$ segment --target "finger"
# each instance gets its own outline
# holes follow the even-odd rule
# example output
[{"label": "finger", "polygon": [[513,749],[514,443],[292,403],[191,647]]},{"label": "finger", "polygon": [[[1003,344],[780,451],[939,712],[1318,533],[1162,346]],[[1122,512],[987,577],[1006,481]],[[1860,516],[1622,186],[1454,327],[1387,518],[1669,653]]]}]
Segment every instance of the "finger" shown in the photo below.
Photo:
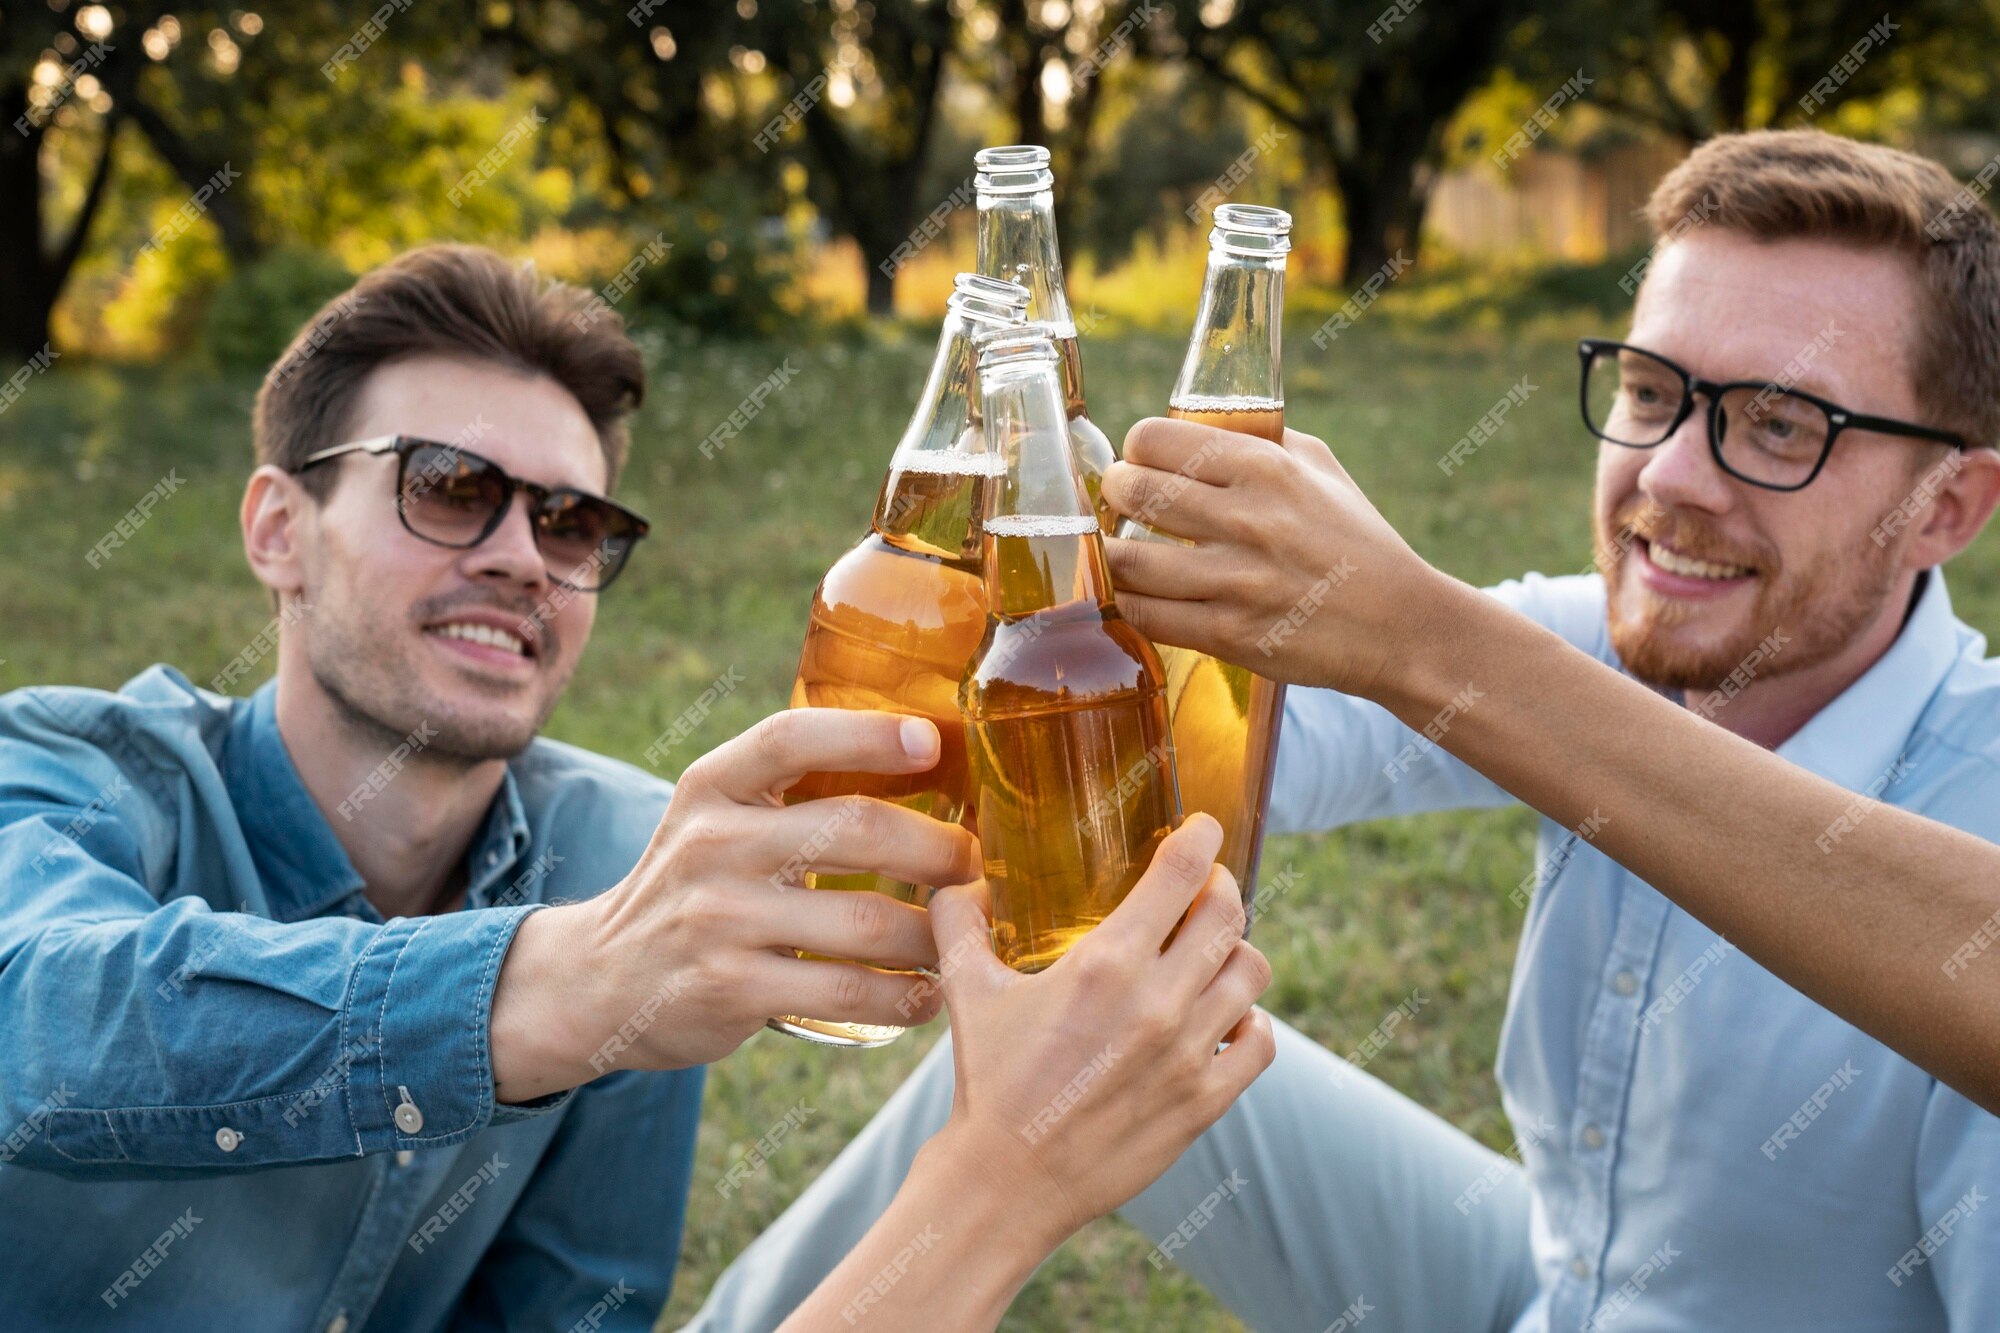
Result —
[{"label": "finger", "polygon": [[1077,947],[1086,947],[1092,939],[1102,936],[1106,945],[1143,949],[1145,958],[1156,957],[1163,942],[1207,880],[1224,837],[1219,822],[1203,812],[1192,815],[1163,839],[1152,861],[1125,899]]},{"label": "finger", "polygon": [[1271,1064],[1275,1056],[1275,1037],[1269,1015],[1261,1009],[1252,1007],[1223,1037],[1228,1046],[1214,1057],[1211,1068],[1225,1095],[1223,1111]]},{"label": "finger", "polygon": [[[1221,597],[1227,588],[1220,576],[1220,563],[1213,552],[1175,543],[1109,537],[1104,540],[1103,545],[1114,588],[1183,600],[1205,600]],[[1113,469],[1127,467],[1122,463],[1113,463]]]},{"label": "finger", "polygon": [[1228,951],[1223,965],[1196,998],[1188,1011],[1187,1024],[1192,1030],[1219,1042],[1225,1039],[1268,988],[1272,978],[1272,968],[1262,953],[1247,941],[1239,938]]},{"label": "finger", "polygon": [[[1184,601],[1129,591],[1118,585],[1115,573],[1113,579],[1117,606],[1123,618],[1153,643],[1192,648],[1228,660],[1238,660],[1241,655],[1225,633],[1226,606],[1218,601]],[[1256,661],[1249,661],[1253,669],[1263,669]]]},{"label": "finger", "polygon": [[962,827],[873,797],[845,796],[809,801],[757,816],[759,832],[754,864],[771,866],[774,881],[782,886],[802,884],[805,871],[834,875],[868,873],[919,886],[960,883],[979,874],[976,839]]},{"label": "finger", "polygon": [[778,712],[699,759],[682,779],[742,804],[769,804],[808,773],[869,773],[896,774],[925,771],[935,766],[941,750],[937,726],[926,718],[880,711],[821,708],[798,708]]},{"label": "finger", "polygon": [[934,1019],[942,1006],[942,997],[934,987],[920,986],[921,979],[905,973],[884,972],[855,963],[793,958],[768,953],[751,961],[744,984],[772,1013],[802,1016],[827,1021],[903,1027],[920,1025]]},{"label": "finger", "polygon": [[986,883],[982,880],[940,889],[933,897],[928,910],[938,959],[937,970],[948,1004],[956,1010],[1010,983],[1016,975],[994,954]]},{"label": "finger", "polygon": [[1270,440],[1200,423],[1158,417],[1142,419],[1127,432],[1122,458],[1139,466],[1177,474],[1218,487],[1228,487],[1253,460],[1276,452]]},{"label": "finger", "polygon": [[1136,464],[1128,460],[1113,462],[1102,475],[1103,496],[1118,512],[1158,530],[1197,541],[1221,536],[1230,514],[1227,495],[1222,488],[1185,473]]},{"label": "finger", "polygon": [[755,884],[733,888],[729,908],[754,924],[754,936],[759,946],[795,949],[876,965],[911,968],[934,966],[937,957],[926,909],[868,890],[783,891]]},{"label": "finger", "polygon": [[1164,958],[1177,1001],[1190,1000],[1212,983],[1244,935],[1245,913],[1242,897],[1232,874],[1220,864],[1212,866],[1206,881],[1164,952]]}]

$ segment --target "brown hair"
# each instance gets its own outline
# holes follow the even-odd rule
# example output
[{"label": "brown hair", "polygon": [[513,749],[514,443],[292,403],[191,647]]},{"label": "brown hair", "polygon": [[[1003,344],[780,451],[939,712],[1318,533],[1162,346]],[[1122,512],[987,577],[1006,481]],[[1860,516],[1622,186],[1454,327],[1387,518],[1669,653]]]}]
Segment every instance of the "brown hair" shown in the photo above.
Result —
[{"label": "brown hair", "polygon": [[1722,135],[1701,144],[1658,184],[1645,212],[1656,238],[1683,233],[1693,218],[1768,240],[1804,237],[1891,248],[1909,255],[1921,285],[1921,318],[1912,353],[1912,375],[1934,425],[1958,432],[1973,446],[2000,443],[2000,225],[1980,198],[1932,160],[1889,147],[1863,143],[1817,130],[1802,129]]},{"label": "brown hair", "polygon": [[[593,424],[606,458],[608,484],[615,485],[630,445],[626,419],[644,398],[645,380],[641,354],[625,331],[623,320],[597,296],[577,286],[539,278],[529,264],[514,266],[490,249],[465,244],[436,244],[413,250],[368,273],[309,319],[268,373],[257,395],[253,421],[257,461],[292,471],[313,451],[342,442],[339,437],[365,379],[378,367],[401,358],[427,354],[458,356],[548,376],[573,395]],[[333,469],[312,469],[299,478],[315,499],[324,499],[334,481]]]}]

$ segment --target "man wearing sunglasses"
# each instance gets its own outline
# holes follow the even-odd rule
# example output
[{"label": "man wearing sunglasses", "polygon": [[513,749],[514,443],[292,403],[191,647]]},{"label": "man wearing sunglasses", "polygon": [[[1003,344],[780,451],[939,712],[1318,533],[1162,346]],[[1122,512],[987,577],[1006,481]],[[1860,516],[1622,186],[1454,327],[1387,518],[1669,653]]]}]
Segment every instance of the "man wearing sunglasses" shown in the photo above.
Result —
[{"label": "man wearing sunglasses", "polygon": [[[567,745],[539,739],[647,522],[611,499],[644,377],[637,347],[589,296],[473,247],[439,245],[378,268],[312,320],[264,381],[254,419],[259,462],[240,505],[243,547],[278,611],[275,679],[247,700],[227,699],[157,666],[116,692],[31,688],[0,699],[0,1329],[301,1329],[648,1328],[668,1295],[689,1188],[704,1070],[780,1014],[903,1026],[936,1017],[941,987],[824,956],[933,968],[941,957],[927,910],[876,895],[803,892],[807,868],[963,886],[980,874],[969,834],[880,800],[781,801],[807,771],[921,772],[937,760],[939,739],[928,720],[823,709],[786,710],[693,763],[677,786]],[[1018,978],[988,956],[943,976],[985,1091],[904,1205],[920,1213],[945,1197],[964,1220],[877,1314],[930,1301],[940,1274],[978,1285],[996,1313],[1050,1247],[1150,1179],[1270,1060],[1270,1029],[1250,1007],[1270,972],[1241,935],[1239,892],[1213,861],[1220,829],[1200,819],[1175,833],[1122,918],[1061,979]],[[1047,1102],[1115,1033],[1135,1058],[1103,1072],[1089,1106],[1031,1145],[1014,1140],[1011,1107]],[[903,1229],[857,1249],[845,1301],[909,1242]],[[980,948],[986,919],[962,887],[937,916]],[[1151,1152],[1108,1154],[1136,1125],[1153,1129]],[[1157,945],[1185,913],[1200,922],[1178,951]]]},{"label": "man wearing sunglasses", "polygon": [[[1505,888],[1525,913],[1496,1067],[1514,1150],[1497,1155],[1282,1023],[1274,1067],[1169,1172],[1120,1212],[1257,1330],[1490,1331],[1821,1329],[1911,1331],[2000,1327],[2000,1121],[1775,977],[1592,845],[1594,835],[1645,836],[1647,815],[1608,774],[1567,826],[1544,819],[1535,876]],[[1647,209],[1657,246],[1624,338],[1580,343],[1581,441],[1595,441],[1597,574],[1511,581],[1489,595],[1701,716],[1858,795],[1800,855],[1831,860],[1876,799],[2000,841],[2000,679],[1979,635],[1953,616],[1941,567],[1975,539],[2000,499],[2000,226],[1934,162],[1812,131],[1725,136],[1702,145],[1659,185]],[[1449,753],[1438,738],[1519,704],[1482,670],[1481,639],[1460,632],[1461,596],[1401,576],[1417,559],[1385,523],[1358,521],[1352,483],[1323,443],[1294,431],[1278,449],[1191,423],[1146,420],[1104,480],[1108,500],[1197,545],[1109,543],[1121,610],[1153,639],[1203,648],[1301,686],[1289,695],[1270,815],[1274,830],[1320,830],[1368,818],[1511,803],[1508,792]],[[754,1329],[806,1288],[951,1105],[951,1061],[935,1051],[885,1111],[718,1284],[697,1328]],[[1875,910],[1891,918],[1910,886],[1886,878]],[[1543,747],[1539,764],[1576,767],[1606,760]],[[1631,768],[1644,770],[1648,737],[1630,734]],[[1224,1205],[1202,1205],[1224,1178],[1237,1183]],[[1372,442],[1351,440],[1359,473]],[[1327,570],[1354,570],[1329,592]]]}]

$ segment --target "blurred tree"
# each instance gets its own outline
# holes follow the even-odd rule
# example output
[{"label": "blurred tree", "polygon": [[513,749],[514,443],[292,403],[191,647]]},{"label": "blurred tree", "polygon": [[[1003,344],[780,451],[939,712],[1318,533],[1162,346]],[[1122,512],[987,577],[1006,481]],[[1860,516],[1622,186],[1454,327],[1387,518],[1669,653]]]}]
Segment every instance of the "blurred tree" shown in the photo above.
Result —
[{"label": "blurred tree", "polygon": [[1886,11],[1879,0],[1569,0],[1540,6],[1514,33],[1507,62],[1531,85],[1552,87],[1581,68],[1592,80],[1590,100],[1634,122],[1694,143],[1718,133],[1809,122],[1835,104],[1866,101],[1903,89],[1956,90],[1961,115],[1980,103],[1990,124],[1992,71],[2000,57],[2000,7],[1991,0],[1913,0]]},{"label": "blurred tree", "polygon": [[[1013,142],[1048,146],[1058,181],[1082,181],[1091,177],[1104,89],[1112,66],[1142,52],[1156,6],[1143,0],[994,0],[982,6],[968,6],[966,29],[972,38],[965,55],[972,79],[986,86],[1013,121]],[[1085,194],[1081,189],[1059,188],[1055,196],[1058,232],[1067,235]]]},{"label": "blurred tree", "polygon": [[[873,0],[869,4],[803,2],[765,9],[757,28],[771,64],[784,75],[783,101],[759,135],[781,145],[790,137],[794,123],[809,166],[807,194],[833,230],[856,241],[866,266],[866,307],[871,314],[888,314],[893,308],[894,275],[889,261],[925,214],[942,201],[925,200],[919,188],[939,111],[947,63],[953,52],[958,20],[944,0]],[[752,16],[760,14],[753,0],[747,7]]]},{"label": "blurred tree", "polygon": [[[80,13],[61,14],[45,6],[23,6],[0,19],[0,187],[0,309],[0,352],[10,365],[37,355],[50,340],[50,316],[67,280],[81,256],[111,180],[123,110],[103,85],[115,75],[121,80],[140,55],[132,42],[125,51],[96,44],[113,33],[110,23],[92,14],[79,26]],[[51,135],[94,134],[99,142],[81,201],[61,228],[51,213],[44,178],[44,150],[54,151]]]},{"label": "blurred tree", "polygon": [[1309,155],[1327,173],[1339,195],[1345,227],[1345,272],[1351,280],[1371,274],[1400,249],[1414,260],[1429,196],[1445,146],[1445,125],[1467,96],[1493,74],[1508,35],[1526,8],[1524,0],[1457,0],[1411,4],[1380,0],[1241,0],[1183,6],[1175,11],[1174,28],[1181,51],[1208,75],[1245,96],[1300,133]]}]

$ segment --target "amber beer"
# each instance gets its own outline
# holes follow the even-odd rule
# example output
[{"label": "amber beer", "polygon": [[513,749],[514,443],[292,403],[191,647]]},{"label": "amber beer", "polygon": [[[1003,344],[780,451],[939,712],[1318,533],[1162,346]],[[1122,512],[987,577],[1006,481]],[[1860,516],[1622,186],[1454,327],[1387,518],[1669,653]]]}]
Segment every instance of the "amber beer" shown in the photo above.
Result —
[{"label": "amber beer", "polygon": [[[1279,443],[1285,430],[1280,339],[1285,257],[1289,249],[1290,216],[1279,209],[1225,204],[1216,210],[1202,298],[1181,373],[1170,401],[1168,415]],[[1247,903],[1253,898],[1285,687],[1241,666],[1181,647],[1161,646],[1184,809],[1210,813],[1225,830],[1220,859],[1236,878]],[[1152,518],[1172,527],[1164,506],[1161,513],[1128,517],[1118,535],[1142,539],[1179,541],[1147,524]]]},{"label": "amber beer", "polygon": [[966,673],[960,699],[997,954],[1024,973],[1045,969],[1123,901],[1180,815],[1161,664],[1152,646],[1117,611],[1103,553],[1101,528],[1066,444],[1058,349],[1045,332],[1001,334],[986,345],[979,364],[988,451],[1005,460],[1005,475],[990,489],[983,534],[983,572],[988,608],[985,635]]},{"label": "amber beer", "polygon": [[[1028,294],[1019,286],[972,275],[959,275],[928,381],[881,487],[869,533],[830,568],[815,593],[790,705],[888,710],[928,716],[938,728],[942,751],[934,769],[916,774],[814,773],[785,793],[787,804],[856,793],[887,800],[951,823],[961,820],[967,793],[967,764],[956,690],[986,628],[987,602],[982,576],[979,522],[1002,460],[987,452],[977,410],[976,339],[1020,324]],[[770,1020],[779,1031],[830,1044],[871,1047],[892,1041],[903,1029],[787,1016]],[[872,874],[826,875],[808,872],[804,880],[810,889],[879,892],[904,902],[922,902],[930,889]]]},{"label": "amber beer", "polygon": [[989,147],[975,154],[977,205],[977,270],[983,274],[1020,283],[1031,292],[1025,323],[1051,337],[1057,349],[1065,415],[1076,467],[1104,533],[1113,532],[1117,515],[1101,499],[1102,474],[1116,456],[1108,437],[1089,417],[1085,399],[1078,333],[1067,297],[1053,209],[1053,179],[1048,148],[1034,145]]}]

